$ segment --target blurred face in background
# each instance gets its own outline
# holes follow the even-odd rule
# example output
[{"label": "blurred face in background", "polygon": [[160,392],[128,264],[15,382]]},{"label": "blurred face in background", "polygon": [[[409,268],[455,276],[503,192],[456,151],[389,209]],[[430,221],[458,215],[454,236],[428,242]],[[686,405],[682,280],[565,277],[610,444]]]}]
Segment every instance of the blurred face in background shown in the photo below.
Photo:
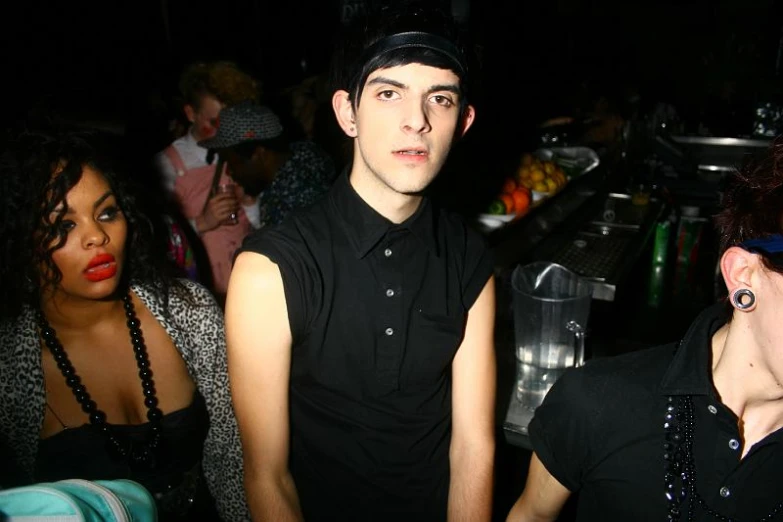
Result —
[{"label": "blurred face in background", "polygon": [[190,132],[196,141],[204,140],[213,137],[217,131],[218,116],[221,110],[224,106],[218,99],[210,95],[203,95],[197,108],[189,104],[185,106],[184,110],[187,117],[191,124]]}]

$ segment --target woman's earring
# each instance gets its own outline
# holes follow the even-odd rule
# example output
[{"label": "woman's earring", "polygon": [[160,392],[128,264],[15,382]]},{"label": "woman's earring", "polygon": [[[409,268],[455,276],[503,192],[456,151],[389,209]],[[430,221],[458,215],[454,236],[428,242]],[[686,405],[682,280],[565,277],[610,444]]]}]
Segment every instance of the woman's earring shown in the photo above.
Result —
[{"label": "woman's earring", "polygon": [[731,293],[730,300],[733,307],[741,311],[750,311],[754,309],[756,304],[756,299],[754,294],[750,289],[742,288],[738,288]]}]

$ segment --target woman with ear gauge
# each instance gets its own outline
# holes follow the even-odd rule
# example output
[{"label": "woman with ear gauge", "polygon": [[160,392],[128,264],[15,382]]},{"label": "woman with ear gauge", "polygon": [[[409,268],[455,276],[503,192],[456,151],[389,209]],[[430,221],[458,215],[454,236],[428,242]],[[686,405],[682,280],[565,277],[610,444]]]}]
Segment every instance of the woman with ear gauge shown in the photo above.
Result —
[{"label": "woman with ear gauge", "polygon": [[157,254],[153,245],[154,229],[112,162],[103,156],[98,136],[84,134],[44,135],[27,133],[13,139],[0,158],[0,394],[0,488],[72,478],[91,480],[129,478],[142,484],[156,497],[160,520],[247,520],[241,477],[241,451],[228,389],[222,313],[208,291],[195,283],[166,276],[165,253]]},{"label": "woman with ear gauge", "polygon": [[702,312],[679,343],[593,361],[560,377],[528,427],[534,452],[525,489],[508,516],[508,522],[554,520],[570,494],[579,492],[577,520],[646,521],[783,520],[783,293],[783,139],[777,139],[763,158],[732,175],[715,221],[721,240],[720,269],[728,291],[728,298]]}]

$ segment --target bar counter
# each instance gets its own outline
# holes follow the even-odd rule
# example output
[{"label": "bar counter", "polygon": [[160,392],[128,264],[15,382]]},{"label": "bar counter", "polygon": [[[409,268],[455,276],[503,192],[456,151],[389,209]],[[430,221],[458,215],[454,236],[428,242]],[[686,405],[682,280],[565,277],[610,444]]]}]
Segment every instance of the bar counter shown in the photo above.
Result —
[{"label": "bar counter", "polygon": [[[506,442],[516,447],[531,449],[526,429],[534,413],[516,400],[516,364],[511,286],[511,274],[516,266],[535,261],[559,262],[593,283],[593,297],[586,341],[586,357],[612,355],[612,343],[605,343],[601,328],[594,324],[613,314],[619,287],[627,284],[635,268],[646,261],[650,251],[652,235],[666,208],[662,201],[652,198],[645,205],[632,205],[630,194],[618,191],[617,173],[602,165],[592,171],[571,181],[558,193],[544,200],[525,215],[500,228],[484,232],[496,258],[495,272],[497,300],[495,342],[498,365],[498,390],[496,418],[502,429]],[[628,293],[621,287],[620,296]]]}]

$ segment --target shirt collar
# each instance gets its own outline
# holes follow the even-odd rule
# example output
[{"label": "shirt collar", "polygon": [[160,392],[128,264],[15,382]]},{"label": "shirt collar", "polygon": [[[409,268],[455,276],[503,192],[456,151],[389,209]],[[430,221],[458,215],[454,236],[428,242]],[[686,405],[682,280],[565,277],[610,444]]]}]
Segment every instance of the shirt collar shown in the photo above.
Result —
[{"label": "shirt collar", "polygon": [[712,337],[718,329],[726,323],[728,318],[724,303],[718,303],[704,310],[695,320],[677,347],[675,354],[660,384],[661,393],[665,395],[711,395],[714,391],[712,376]]},{"label": "shirt collar", "polygon": [[410,231],[422,244],[426,248],[438,256],[440,251],[435,230],[435,213],[428,198],[423,198],[416,212],[401,224],[395,224],[377,212],[362,199],[350,183],[347,169],[336,180],[330,192],[330,200],[334,211],[339,216],[343,228],[358,258],[366,256],[381,240],[389,231],[405,229]]}]

